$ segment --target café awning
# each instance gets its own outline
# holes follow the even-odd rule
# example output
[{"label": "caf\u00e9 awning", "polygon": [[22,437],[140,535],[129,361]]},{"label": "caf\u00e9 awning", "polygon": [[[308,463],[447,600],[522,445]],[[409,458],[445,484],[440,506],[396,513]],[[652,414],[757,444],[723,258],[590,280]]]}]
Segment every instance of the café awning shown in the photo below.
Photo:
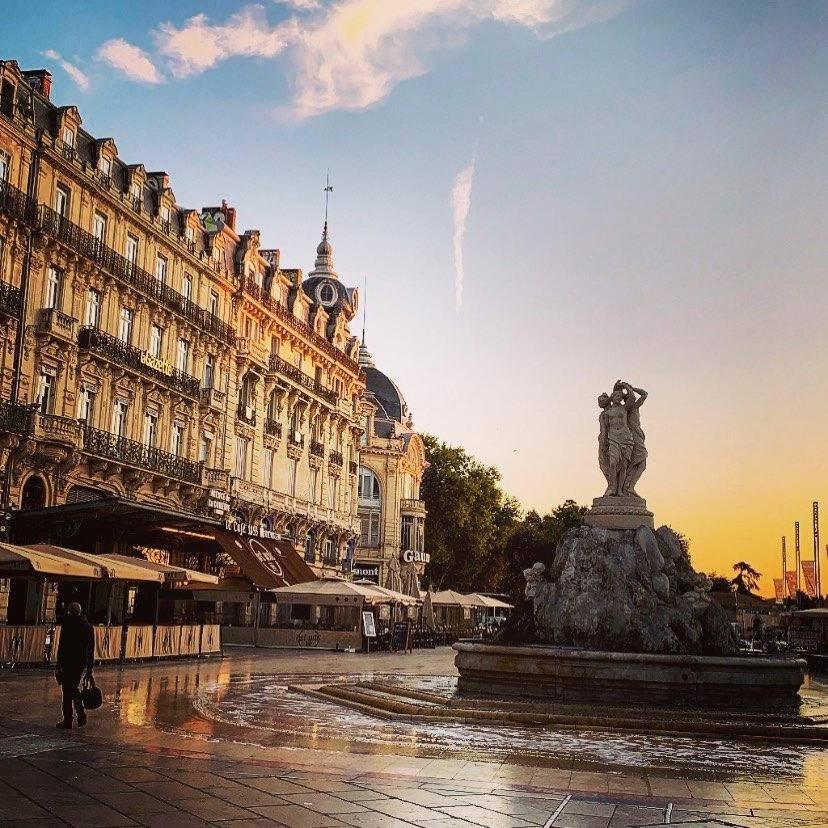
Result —
[{"label": "caf\u00e9 awning", "polygon": [[286,540],[279,540],[241,535],[221,529],[215,529],[214,535],[222,550],[230,556],[255,586],[266,589],[274,589],[316,580],[317,576],[297,552],[292,543]]},{"label": "caf\u00e9 awning", "polygon": [[101,566],[61,554],[52,554],[29,547],[0,543],[0,572],[5,577],[40,575],[62,576],[68,578],[101,579],[103,574]]},{"label": "caf\u00e9 awning", "polygon": [[432,593],[432,602],[434,606],[454,606],[471,608],[485,606],[485,604],[481,601],[480,596],[463,594],[452,590],[443,590]]},{"label": "caf\u00e9 awning", "polygon": [[390,603],[398,603],[409,606],[420,604],[422,601],[407,594],[388,589],[378,585],[371,581],[366,579],[361,579],[353,582],[353,583],[370,589],[382,596]]},{"label": "caf\u00e9 awning", "polygon": [[328,577],[306,583],[281,587],[271,591],[279,604],[295,604],[319,606],[360,606],[364,604],[377,604],[390,603],[391,599],[372,588],[341,579]]},{"label": "caf\u00e9 awning", "polygon": [[480,604],[478,605],[486,608],[491,608],[514,609],[513,605],[496,598],[490,596],[479,594],[474,594],[473,597],[480,600]]},{"label": "caf\u00e9 awning", "polygon": [[130,565],[149,570],[150,572],[159,573],[163,576],[165,582],[205,583],[214,585],[218,584],[218,577],[210,574],[182,567],[148,561],[141,558],[130,557],[113,553],[99,556],[103,559],[111,560],[117,563]]},{"label": "caf\u00e9 awning", "polygon": [[165,577],[159,572],[151,571],[128,562],[119,561],[105,555],[97,555],[48,544],[36,544],[25,547],[36,551],[100,567],[102,577],[113,580],[142,581],[162,583]]}]

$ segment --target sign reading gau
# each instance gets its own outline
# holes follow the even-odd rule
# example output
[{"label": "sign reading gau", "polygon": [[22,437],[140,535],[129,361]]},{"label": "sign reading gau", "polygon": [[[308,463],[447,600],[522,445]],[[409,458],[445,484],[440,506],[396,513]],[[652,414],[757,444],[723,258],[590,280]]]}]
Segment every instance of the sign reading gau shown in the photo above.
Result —
[{"label": "sign reading gau", "polygon": [[430,563],[430,554],[425,552],[410,550],[404,550],[401,555],[402,560],[407,563]]}]

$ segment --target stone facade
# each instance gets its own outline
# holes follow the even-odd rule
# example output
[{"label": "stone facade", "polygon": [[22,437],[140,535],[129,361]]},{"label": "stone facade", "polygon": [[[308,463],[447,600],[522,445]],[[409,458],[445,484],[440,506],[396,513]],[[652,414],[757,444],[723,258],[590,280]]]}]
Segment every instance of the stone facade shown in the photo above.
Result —
[{"label": "stone facade", "polygon": [[279,249],[262,249],[258,230],[237,230],[236,211],[227,204],[195,210],[178,205],[168,175],[121,161],[114,140],[89,135],[75,106],[56,107],[50,100],[51,77],[45,72],[22,72],[15,61],[0,61],[0,467],[5,471],[3,506],[29,510],[104,496],[124,498],[172,512],[216,517],[215,502],[225,503],[230,523],[261,527],[289,538],[318,574],[338,572],[359,531],[356,492],[364,376],[358,364],[358,341],[347,327],[358,310],[358,291],[344,287],[336,274],[326,225],[312,273],[282,267]]}]

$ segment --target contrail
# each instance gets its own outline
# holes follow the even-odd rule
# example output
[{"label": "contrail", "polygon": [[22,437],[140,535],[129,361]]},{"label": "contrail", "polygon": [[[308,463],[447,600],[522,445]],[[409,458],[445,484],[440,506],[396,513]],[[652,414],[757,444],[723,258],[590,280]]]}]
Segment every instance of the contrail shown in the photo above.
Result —
[{"label": "contrail", "polygon": [[468,214],[470,209],[472,187],[475,170],[477,150],[475,150],[469,163],[459,171],[455,178],[451,193],[451,202],[454,228],[453,239],[453,248],[455,275],[455,291],[456,309],[460,309],[463,297],[464,277],[463,242]]}]

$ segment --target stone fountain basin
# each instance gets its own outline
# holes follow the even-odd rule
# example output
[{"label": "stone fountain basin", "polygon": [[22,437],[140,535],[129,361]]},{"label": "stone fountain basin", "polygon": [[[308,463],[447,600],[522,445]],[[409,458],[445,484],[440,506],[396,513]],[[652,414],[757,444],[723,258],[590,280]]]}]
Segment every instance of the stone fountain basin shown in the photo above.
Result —
[{"label": "stone fountain basin", "polygon": [[488,695],[530,697],[562,702],[594,702],[610,704],[648,704],[743,708],[746,704],[767,709],[795,702],[808,666],[802,659],[643,654],[635,653],[591,651],[574,648],[535,645],[507,646],[461,640],[453,645],[456,651],[455,664],[459,672],[458,686],[461,691]]}]

